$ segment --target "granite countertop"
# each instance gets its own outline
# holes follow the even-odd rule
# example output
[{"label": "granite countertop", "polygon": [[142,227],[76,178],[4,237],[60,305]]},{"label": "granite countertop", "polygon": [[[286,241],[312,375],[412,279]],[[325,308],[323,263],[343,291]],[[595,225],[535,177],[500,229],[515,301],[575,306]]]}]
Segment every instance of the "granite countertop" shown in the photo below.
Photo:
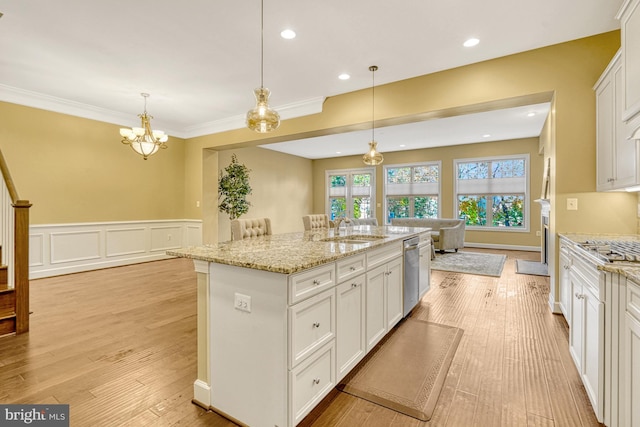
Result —
[{"label": "granite countertop", "polygon": [[[291,274],[391,243],[428,232],[430,228],[387,226],[353,226],[346,229],[321,229],[310,231],[270,235],[240,240],[167,251],[168,255],[279,273]],[[348,243],[337,241],[323,241],[323,239],[332,239],[342,237],[357,239],[357,236],[371,236],[372,239],[362,243]]]},{"label": "granite countertop", "polygon": [[[640,235],[636,234],[605,234],[583,233],[559,233],[559,236],[567,239],[577,244],[585,241],[602,240],[627,241],[640,241]],[[602,265],[597,265],[598,269],[603,271],[620,274],[639,284],[640,284],[640,263],[634,263],[616,262],[614,263],[606,263]]]}]

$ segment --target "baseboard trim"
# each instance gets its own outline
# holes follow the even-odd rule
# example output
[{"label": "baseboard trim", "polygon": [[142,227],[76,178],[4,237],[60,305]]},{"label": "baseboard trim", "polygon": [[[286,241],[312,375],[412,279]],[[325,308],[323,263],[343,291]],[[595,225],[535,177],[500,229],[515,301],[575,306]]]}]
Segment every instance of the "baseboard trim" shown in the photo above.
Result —
[{"label": "baseboard trim", "polygon": [[199,379],[194,382],[194,397],[192,400],[194,403],[206,409],[210,409],[211,403],[211,390],[210,385]]}]

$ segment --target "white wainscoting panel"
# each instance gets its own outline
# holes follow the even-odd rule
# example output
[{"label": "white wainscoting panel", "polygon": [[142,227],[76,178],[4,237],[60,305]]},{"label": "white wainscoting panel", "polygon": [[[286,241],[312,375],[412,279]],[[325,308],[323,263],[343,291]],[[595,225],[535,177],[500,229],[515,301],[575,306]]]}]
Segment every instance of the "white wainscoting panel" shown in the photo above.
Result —
[{"label": "white wainscoting panel", "polygon": [[198,246],[202,244],[202,220],[155,220],[153,221],[138,221],[36,225],[30,226],[30,279],[35,279],[66,274],[171,258],[166,254],[166,250],[190,246]]}]

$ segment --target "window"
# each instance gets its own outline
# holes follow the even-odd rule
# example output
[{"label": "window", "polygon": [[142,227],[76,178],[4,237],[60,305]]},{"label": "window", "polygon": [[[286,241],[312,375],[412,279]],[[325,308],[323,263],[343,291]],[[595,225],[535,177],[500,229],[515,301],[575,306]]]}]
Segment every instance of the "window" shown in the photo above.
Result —
[{"label": "window", "polygon": [[416,217],[421,218],[435,218],[439,217],[440,162],[406,165],[392,165],[384,167],[385,185],[385,223],[390,223],[392,218]]},{"label": "window", "polygon": [[468,227],[483,229],[517,230],[528,231],[528,215],[529,207],[527,202],[529,190],[528,186],[529,178],[528,166],[529,160],[529,155],[509,156],[488,159],[464,159],[455,161],[456,181],[456,196],[455,200],[458,217],[465,220]]},{"label": "window", "polygon": [[326,172],[327,182],[327,213],[331,220],[341,217],[360,218],[370,218],[375,217],[375,213],[374,209],[375,203],[375,168],[362,168],[364,169],[329,171]]}]

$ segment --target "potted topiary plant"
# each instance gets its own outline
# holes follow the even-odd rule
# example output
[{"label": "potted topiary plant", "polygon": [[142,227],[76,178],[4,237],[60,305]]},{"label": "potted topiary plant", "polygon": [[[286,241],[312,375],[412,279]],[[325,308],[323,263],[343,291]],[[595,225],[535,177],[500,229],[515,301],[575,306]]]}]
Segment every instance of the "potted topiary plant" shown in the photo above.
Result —
[{"label": "potted topiary plant", "polygon": [[251,203],[246,200],[246,196],[251,194],[252,190],[249,181],[249,175],[250,169],[243,164],[238,163],[236,155],[233,153],[231,163],[222,171],[220,171],[220,175],[218,183],[218,189],[219,211],[229,215],[230,220],[233,220],[248,212]]}]

